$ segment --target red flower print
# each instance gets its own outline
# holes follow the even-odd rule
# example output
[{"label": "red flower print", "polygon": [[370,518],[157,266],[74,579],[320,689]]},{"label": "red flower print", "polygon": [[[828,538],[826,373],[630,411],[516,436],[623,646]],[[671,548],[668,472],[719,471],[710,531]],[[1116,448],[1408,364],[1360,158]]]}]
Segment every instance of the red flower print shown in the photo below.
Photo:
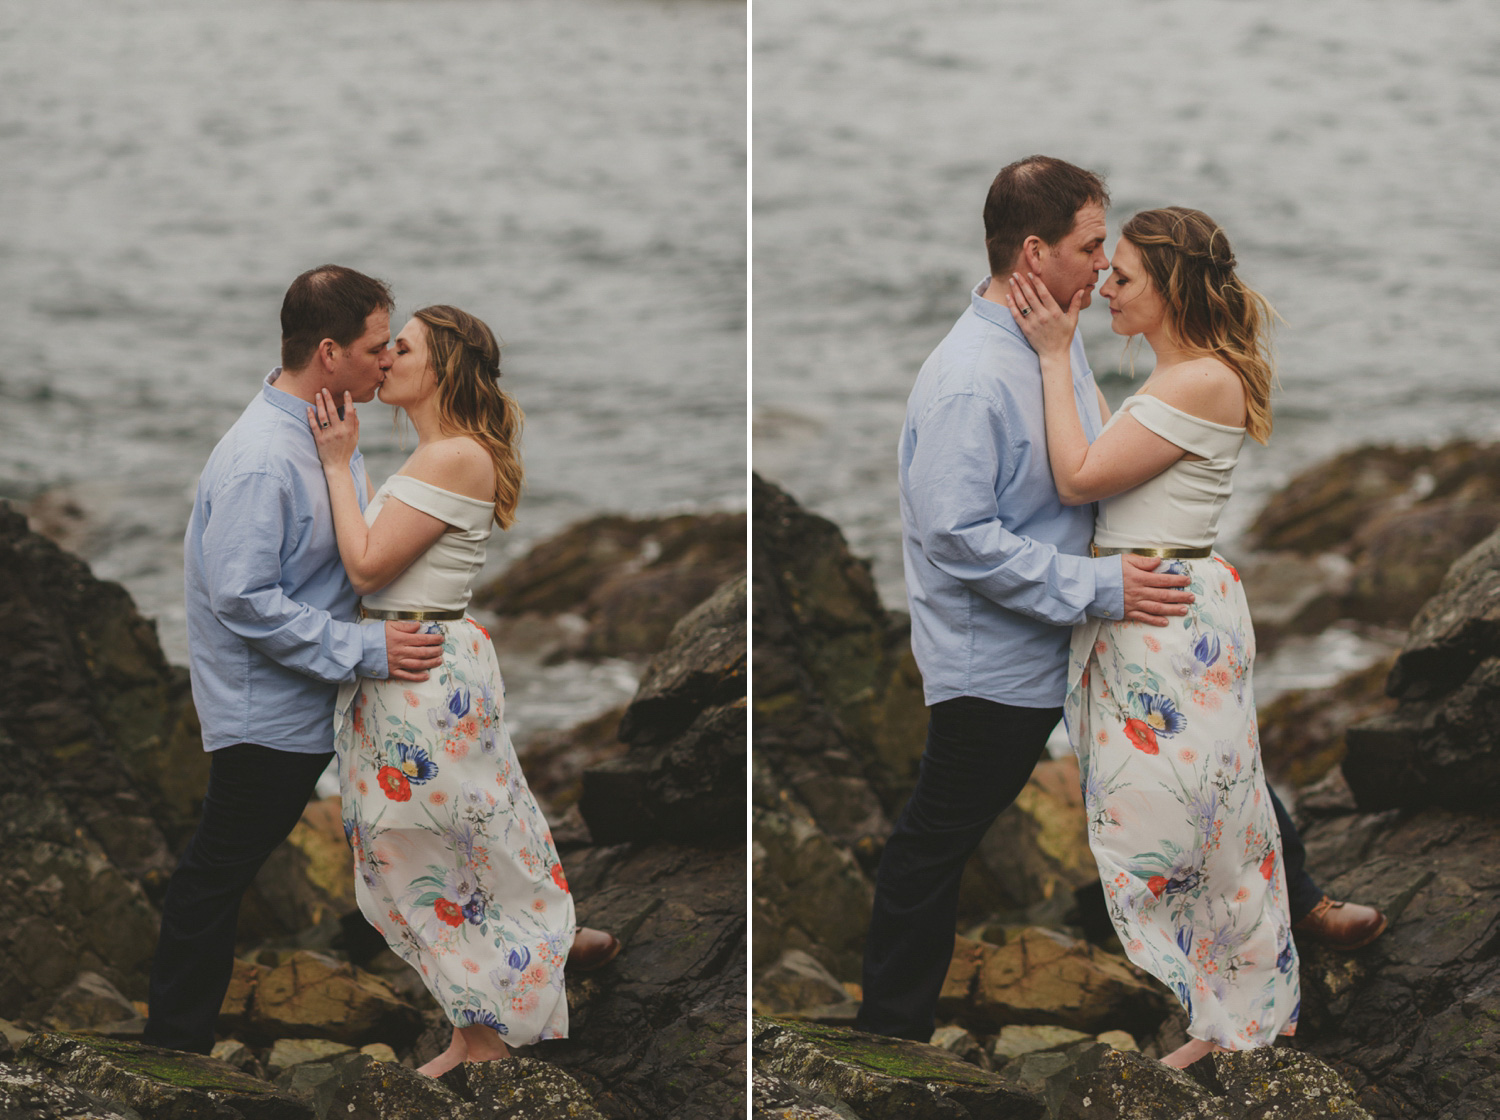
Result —
[{"label": "red flower print", "polygon": [[1149,636],[1144,636],[1143,641],[1147,648],[1153,652],[1160,652],[1161,648],[1160,642]]},{"label": "red flower print", "polygon": [[403,697],[408,705],[414,708],[420,706],[421,701],[418,695],[413,691],[408,689],[403,691]]},{"label": "red flower print", "polygon": [[1124,730],[1127,737],[1136,748],[1150,755],[1155,755],[1159,753],[1155,731],[1146,723],[1142,720],[1137,718],[1130,718],[1126,721]]},{"label": "red flower print", "polygon": [[435,911],[439,919],[452,927],[457,927],[463,923],[464,917],[462,909],[454,902],[445,898],[439,898],[434,904]]},{"label": "red flower print", "polygon": [[566,892],[570,891],[562,868],[560,864],[553,864],[551,868],[551,877],[558,888]]},{"label": "red flower print", "polygon": [[1270,881],[1274,870],[1276,855],[1274,849],[1267,853],[1260,865],[1260,873],[1265,880]]},{"label": "red flower print", "polygon": [[406,776],[394,767],[386,766],[381,768],[377,775],[377,782],[390,800],[401,802],[409,801],[411,794],[411,788]]},{"label": "red flower print", "polygon": [[1240,576],[1235,568],[1221,558],[1215,557],[1216,561],[1227,570],[1228,570],[1236,582],[1240,582]]},{"label": "red flower print", "polygon": [[1155,898],[1159,899],[1168,881],[1165,876],[1156,875],[1149,878],[1147,885],[1149,889]]},{"label": "red flower print", "polygon": [[448,799],[447,794],[442,791],[433,791],[429,796],[429,801],[435,805],[443,805]]},{"label": "red flower print", "polygon": [[483,633],[486,639],[490,639],[490,636],[486,628],[485,628],[477,622],[471,619],[472,624]]}]

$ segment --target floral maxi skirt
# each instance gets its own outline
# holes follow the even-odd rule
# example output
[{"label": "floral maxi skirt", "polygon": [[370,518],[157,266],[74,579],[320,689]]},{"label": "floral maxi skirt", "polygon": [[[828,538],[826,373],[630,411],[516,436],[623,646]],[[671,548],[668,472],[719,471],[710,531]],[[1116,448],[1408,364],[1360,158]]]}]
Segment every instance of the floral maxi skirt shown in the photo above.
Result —
[{"label": "floral maxi skirt", "polygon": [[525,782],[504,723],[504,691],[493,646],[483,628],[467,617],[458,621],[426,624],[424,631],[444,633],[444,661],[423,683],[363,678],[341,689],[335,720],[343,822],[356,862],[356,894],[362,912],[398,955],[416,969],[455,1026],[489,1025],[514,1046],[567,1035],[564,965],[575,928],[574,908],[549,828]]},{"label": "floral maxi skirt", "polygon": [[1164,561],[1158,570],[1190,575],[1195,600],[1186,616],[1159,627],[1137,623],[1091,621],[1074,628],[1064,713],[1069,735],[1079,759],[1090,839],[1113,923],[1129,958],[1173,989],[1189,1016],[1188,1035],[1235,1050],[1267,1045],[1279,1034],[1293,1034],[1300,1005],[1297,955],[1291,937],[1280,837],[1263,774],[1251,681],[1254,639],[1239,573],[1216,555],[1207,558]]}]

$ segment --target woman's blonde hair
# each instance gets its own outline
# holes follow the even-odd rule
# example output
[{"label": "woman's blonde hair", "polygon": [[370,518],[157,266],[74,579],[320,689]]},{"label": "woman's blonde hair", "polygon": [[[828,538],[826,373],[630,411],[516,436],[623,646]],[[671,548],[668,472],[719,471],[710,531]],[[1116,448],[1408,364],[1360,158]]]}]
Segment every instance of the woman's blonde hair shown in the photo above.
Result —
[{"label": "woman's blonde hair", "polygon": [[413,313],[426,326],[428,360],[435,376],[440,424],[445,432],[470,436],[484,444],[494,461],[496,488],[494,519],[505,530],[512,526],[524,476],[518,446],[524,415],[514,400],[500,388],[500,344],[486,323],[456,307],[436,304]]},{"label": "woman's blonde hair", "polygon": [[1140,251],[1143,265],[1166,308],[1165,328],[1171,341],[1190,350],[1219,358],[1238,373],[1245,387],[1248,435],[1264,444],[1268,442],[1272,427],[1270,395],[1276,369],[1268,335],[1275,311],[1264,297],[1247,286],[1235,273],[1236,261],[1228,239],[1221,227],[1202,211],[1183,207],[1169,207],[1136,213],[1124,226],[1121,234]]}]

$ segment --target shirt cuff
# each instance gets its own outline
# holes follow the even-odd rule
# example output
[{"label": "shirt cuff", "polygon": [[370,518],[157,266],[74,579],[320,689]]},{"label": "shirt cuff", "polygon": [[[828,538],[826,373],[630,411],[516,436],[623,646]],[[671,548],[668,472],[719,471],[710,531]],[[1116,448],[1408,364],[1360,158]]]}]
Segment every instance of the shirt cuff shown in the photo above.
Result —
[{"label": "shirt cuff", "polygon": [[376,679],[388,679],[389,673],[386,639],[386,628],[384,623],[360,627],[363,644],[363,653],[358,669],[358,675]]},{"label": "shirt cuff", "polygon": [[1094,558],[1096,589],[1094,600],[1087,612],[1090,616],[1115,620],[1120,620],[1124,617],[1123,586],[1123,563],[1117,555]]}]

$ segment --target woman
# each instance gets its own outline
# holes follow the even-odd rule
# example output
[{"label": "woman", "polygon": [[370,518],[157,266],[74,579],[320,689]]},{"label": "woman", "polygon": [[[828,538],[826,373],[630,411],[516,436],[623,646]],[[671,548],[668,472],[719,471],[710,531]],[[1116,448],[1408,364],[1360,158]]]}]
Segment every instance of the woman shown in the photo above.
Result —
[{"label": "woman", "polygon": [[607,933],[575,928],[573,904],[547,824],[525,783],[504,724],[504,688],[488,634],[464,611],[494,523],[511,526],[523,476],[517,445],[523,414],[499,385],[499,346],[486,324],[456,308],[435,305],[417,312],[396,338],[393,363],[378,393],[383,402],[405,410],[419,435],[416,450],[361,513],[348,466],[358,438],[358,418],[347,393],[341,418],[326,389],[307,412],[328,483],[341,558],[371,625],[392,618],[420,619],[444,637],[444,663],[422,683],[364,679],[343,687],[334,719],[345,827],[357,864],[356,892],[362,911],[397,954],[414,966],[455,1027],[449,1049],[419,1070],[434,1077],[461,1063],[509,1056],[503,1037],[518,1045],[567,1035],[563,969],[599,967],[619,952],[620,943]]},{"label": "woman", "polygon": [[1189,1016],[1189,1042],[1163,1060],[1179,1068],[1216,1049],[1249,1049],[1294,1032],[1300,1001],[1279,837],[1261,766],[1250,674],[1255,641],[1238,573],[1211,550],[1245,433],[1264,443],[1270,434],[1269,305],[1238,278],[1229,239],[1206,214],[1172,206],[1138,214],[1125,225],[1103,289],[1116,334],[1143,336],[1156,355],[1155,371],[1113,418],[1099,396],[1106,424],[1092,445],[1084,438],[1068,357],[1082,295],[1064,312],[1037,278],[1012,277],[1007,303],[1041,360],[1049,460],[1060,497],[1068,505],[1098,501],[1095,554],[1130,552],[1163,557],[1162,569],[1190,576],[1194,600],[1186,616],[1163,627],[1095,620],[1074,628],[1065,718],[1081,769],[1091,841],[1115,927],[1129,958],[1173,988]]}]

